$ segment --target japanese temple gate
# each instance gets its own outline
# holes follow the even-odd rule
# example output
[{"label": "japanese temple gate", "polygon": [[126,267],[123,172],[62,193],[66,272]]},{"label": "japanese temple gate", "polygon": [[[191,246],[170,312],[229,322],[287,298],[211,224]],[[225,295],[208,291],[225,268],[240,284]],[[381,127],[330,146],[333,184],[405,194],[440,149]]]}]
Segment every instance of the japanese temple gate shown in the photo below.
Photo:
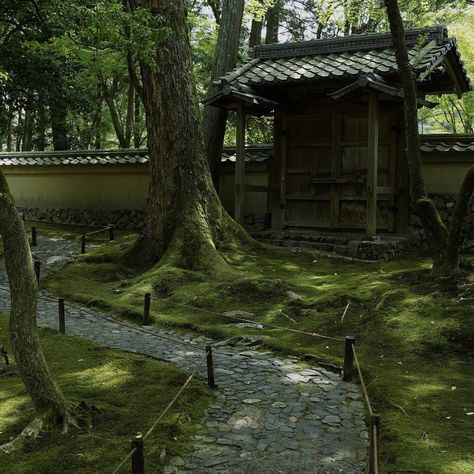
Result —
[{"label": "japanese temple gate", "polygon": [[[391,34],[366,34],[346,37],[284,44],[258,46],[251,61],[215,82],[216,92],[204,104],[228,108],[237,112],[235,184],[235,219],[243,224],[245,216],[245,190],[260,191],[268,194],[274,229],[296,228],[362,231],[372,237],[379,231],[403,233],[407,230],[410,205],[408,172],[405,155],[403,104],[403,91],[400,87]],[[430,106],[424,96],[456,92],[458,96],[472,89],[454,39],[449,37],[444,27],[406,31],[406,41],[416,74],[420,106]],[[269,186],[249,189],[245,181],[245,123],[247,114],[274,116],[274,152],[269,174]]]}]

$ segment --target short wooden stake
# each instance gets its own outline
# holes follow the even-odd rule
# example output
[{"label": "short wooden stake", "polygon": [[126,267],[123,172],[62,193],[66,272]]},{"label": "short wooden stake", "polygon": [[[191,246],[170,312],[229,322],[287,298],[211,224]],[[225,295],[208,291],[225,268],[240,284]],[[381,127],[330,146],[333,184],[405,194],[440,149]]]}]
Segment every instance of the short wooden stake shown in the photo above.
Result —
[{"label": "short wooden stake", "polygon": [[131,447],[135,450],[132,456],[132,474],[144,474],[145,470],[144,469],[144,440],[141,434],[131,441]]},{"label": "short wooden stake", "polygon": [[58,299],[58,313],[59,331],[61,334],[65,334],[65,310],[64,299],[59,298],[61,299]]},{"label": "short wooden stake", "polygon": [[151,325],[150,311],[151,301],[151,294],[149,293],[145,293],[144,298],[144,308],[143,321],[143,325],[148,326],[146,325]]},{"label": "short wooden stake", "polygon": [[86,252],[86,235],[84,232],[81,237],[81,248],[80,252],[81,254],[85,254]]},{"label": "short wooden stake", "polygon": [[36,277],[38,285],[39,287],[40,281],[41,263],[39,260],[35,260],[34,263],[34,270]]},{"label": "short wooden stake", "polygon": [[114,228],[112,225],[108,227],[109,239],[109,241],[113,241],[114,239]]},{"label": "short wooden stake", "polygon": [[370,430],[370,457],[369,474],[378,474],[380,466],[379,462],[380,458],[380,416],[375,414],[371,415]]},{"label": "short wooden stake", "polygon": [[37,231],[36,227],[32,227],[31,230],[32,242],[32,246],[37,246]]},{"label": "short wooden stake", "polygon": [[208,384],[209,388],[214,389],[218,387],[215,383],[214,373],[213,356],[212,347],[207,345],[206,349],[207,357],[207,368]]},{"label": "short wooden stake", "polygon": [[344,368],[343,376],[343,380],[347,382],[351,382],[353,377],[353,367],[354,357],[353,346],[355,343],[355,337],[347,336],[345,342]]}]

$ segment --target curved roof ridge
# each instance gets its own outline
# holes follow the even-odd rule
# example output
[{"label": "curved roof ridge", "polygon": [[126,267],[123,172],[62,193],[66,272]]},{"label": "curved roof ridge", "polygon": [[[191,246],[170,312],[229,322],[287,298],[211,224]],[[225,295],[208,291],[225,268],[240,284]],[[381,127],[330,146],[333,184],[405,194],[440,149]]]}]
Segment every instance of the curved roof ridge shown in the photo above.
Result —
[{"label": "curved roof ridge", "polygon": [[[254,58],[267,59],[272,59],[314,55],[321,54],[328,54],[334,52],[356,51],[361,51],[369,49],[382,49],[393,46],[392,36],[390,32],[382,33],[367,33],[345,36],[311,40],[298,42],[282,43],[263,45],[257,46],[254,51]],[[425,28],[411,29],[406,30],[406,41],[407,45],[412,46],[416,44],[420,36],[427,36],[429,41],[435,40],[440,46],[447,37],[448,32],[446,26],[434,26]]]}]

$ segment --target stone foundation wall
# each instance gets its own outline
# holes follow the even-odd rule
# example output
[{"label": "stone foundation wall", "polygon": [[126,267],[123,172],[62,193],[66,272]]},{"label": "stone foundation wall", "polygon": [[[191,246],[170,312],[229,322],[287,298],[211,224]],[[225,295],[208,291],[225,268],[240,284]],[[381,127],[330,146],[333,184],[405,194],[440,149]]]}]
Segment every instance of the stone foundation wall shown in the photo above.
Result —
[{"label": "stone foundation wall", "polygon": [[[432,198],[434,203],[438,210],[443,221],[449,226],[453,219],[453,215],[457,196],[450,194],[430,194],[429,198]],[[463,248],[474,247],[474,200],[471,200],[466,212],[463,231]],[[409,221],[409,227],[410,231],[416,238],[423,250],[428,250],[423,229],[419,220],[416,214],[411,214]]]},{"label": "stone foundation wall", "polygon": [[130,230],[135,229],[139,229],[143,227],[144,213],[142,210],[114,210],[110,211],[106,210],[90,209],[45,209],[18,207],[19,211],[23,214],[24,218],[27,219],[67,224],[105,226],[112,224],[118,229],[125,229]]}]

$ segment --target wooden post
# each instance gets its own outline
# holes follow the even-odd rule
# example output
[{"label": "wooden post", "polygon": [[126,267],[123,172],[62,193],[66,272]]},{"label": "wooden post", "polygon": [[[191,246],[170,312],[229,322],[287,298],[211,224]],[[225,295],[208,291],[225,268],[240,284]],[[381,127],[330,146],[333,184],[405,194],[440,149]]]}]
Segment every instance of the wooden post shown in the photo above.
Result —
[{"label": "wooden post", "polygon": [[212,349],[211,345],[206,347],[207,359],[207,366],[208,384],[209,388],[214,389],[218,387],[215,383],[214,373],[213,358]]},{"label": "wooden post", "polygon": [[372,91],[369,96],[368,131],[367,175],[367,234],[371,237],[376,235],[377,229],[377,188],[378,166],[379,136],[379,106],[377,94]]},{"label": "wooden post", "polygon": [[369,474],[378,474],[380,466],[379,464],[380,456],[380,416],[375,414],[371,415],[370,430],[370,447]]},{"label": "wooden post", "polygon": [[344,368],[343,371],[343,381],[350,382],[352,381],[353,373],[353,365],[354,357],[353,346],[355,343],[355,337],[351,336],[347,336],[345,342]]},{"label": "wooden post", "polygon": [[114,228],[111,224],[108,228],[109,237],[109,241],[113,241],[114,239]]},{"label": "wooden post", "polygon": [[65,310],[64,299],[60,298],[59,300],[58,298],[58,313],[59,331],[61,334],[65,334]]},{"label": "wooden post", "polygon": [[36,277],[38,285],[39,287],[40,281],[41,263],[39,260],[35,260],[34,263],[34,270]]},{"label": "wooden post", "polygon": [[245,139],[246,141],[245,132],[246,125],[245,110],[243,104],[239,103],[237,107],[236,139],[236,153],[235,176],[235,220],[239,223],[244,225],[245,213]]},{"label": "wooden post", "polygon": [[144,469],[144,440],[141,434],[131,441],[131,447],[135,450],[132,456],[132,474],[144,474],[145,470]]},{"label": "wooden post", "polygon": [[85,254],[86,252],[86,235],[84,232],[81,237],[81,247],[80,252],[81,254]]},{"label": "wooden post", "polygon": [[151,325],[150,313],[151,299],[151,294],[149,293],[145,293],[144,298],[144,310],[143,321],[143,325]]},{"label": "wooden post", "polygon": [[33,226],[31,229],[32,242],[32,246],[37,246],[37,231],[36,227]]}]

